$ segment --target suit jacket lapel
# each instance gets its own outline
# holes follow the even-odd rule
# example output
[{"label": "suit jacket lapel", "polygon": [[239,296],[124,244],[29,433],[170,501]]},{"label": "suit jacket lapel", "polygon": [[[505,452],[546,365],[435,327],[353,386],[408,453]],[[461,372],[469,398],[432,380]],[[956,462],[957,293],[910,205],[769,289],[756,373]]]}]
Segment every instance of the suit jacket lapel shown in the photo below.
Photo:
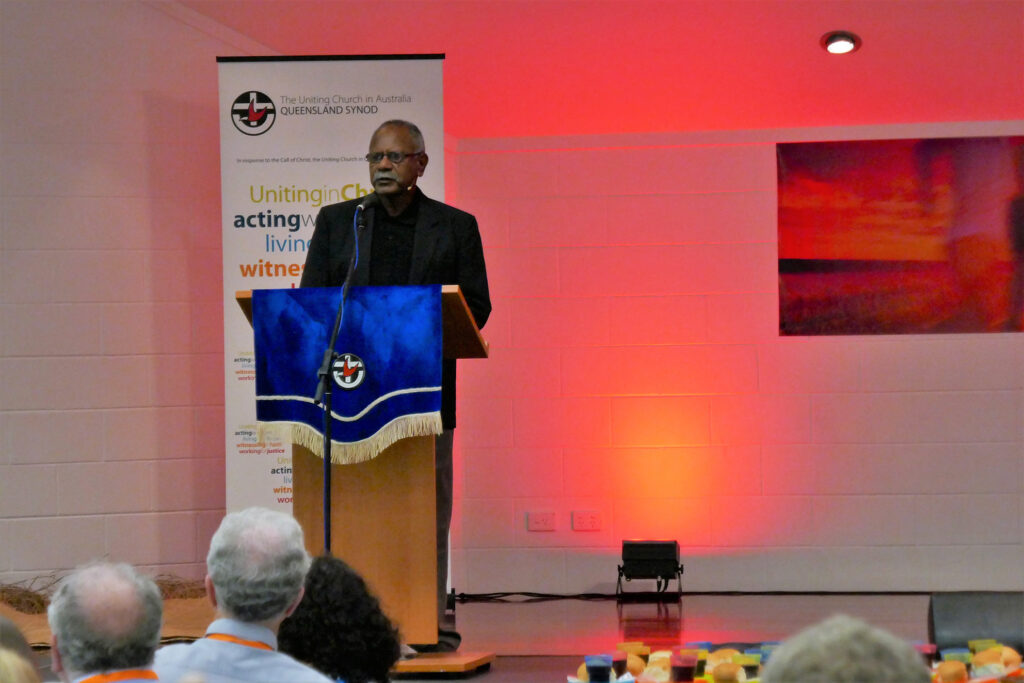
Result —
[{"label": "suit jacket lapel", "polygon": [[439,218],[433,202],[421,193],[420,206],[415,229],[412,259],[409,280],[409,284],[422,284],[428,272],[428,267],[431,262],[438,243],[436,232],[438,225]]},{"label": "suit jacket lapel", "polygon": [[[361,231],[359,241],[359,261],[356,267],[352,284],[355,286],[365,286],[369,285],[370,266],[373,230],[371,229],[365,229]],[[376,207],[366,208],[366,225],[371,227],[374,225],[376,213]]]}]

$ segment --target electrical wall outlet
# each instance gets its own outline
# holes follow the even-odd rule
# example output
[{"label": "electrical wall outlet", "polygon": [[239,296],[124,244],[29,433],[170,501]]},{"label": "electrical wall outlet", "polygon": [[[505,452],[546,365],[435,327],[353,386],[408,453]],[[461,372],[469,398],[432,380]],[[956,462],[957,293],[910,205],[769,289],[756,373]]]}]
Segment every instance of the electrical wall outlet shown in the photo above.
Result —
[{"label": "electrical wall outlet", "polygon": [[572,529],[575,531],[599,531],[601,528],[601,512],[593,510],[579,510],[572,512]]},{"label": "electrical wall outlet", "polygon": [[556,513],[552,511],[532,511],[526,513],[527,531],[536,532],[554,531],[556,527]]}]

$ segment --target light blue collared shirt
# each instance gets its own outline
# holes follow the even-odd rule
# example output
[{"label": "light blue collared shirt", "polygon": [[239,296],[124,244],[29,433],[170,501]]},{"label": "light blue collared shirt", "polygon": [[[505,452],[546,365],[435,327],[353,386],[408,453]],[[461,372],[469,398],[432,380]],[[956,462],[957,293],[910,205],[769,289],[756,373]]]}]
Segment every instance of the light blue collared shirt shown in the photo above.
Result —
[{"label": "light blue collared shirt", "polygon": [[264,627],[222,617],[211,623],[205,634],[221,634],[244,640],[257,642],[270,646],[270,650],[232,642],[203,638],[192,643],[168,645],[157,651],[154,667],[162,683],[176,683],[186,674],[199,674],[205,683],[333,683],[328,677],[282,653],[277,651],[277,637],[272,631]]}]

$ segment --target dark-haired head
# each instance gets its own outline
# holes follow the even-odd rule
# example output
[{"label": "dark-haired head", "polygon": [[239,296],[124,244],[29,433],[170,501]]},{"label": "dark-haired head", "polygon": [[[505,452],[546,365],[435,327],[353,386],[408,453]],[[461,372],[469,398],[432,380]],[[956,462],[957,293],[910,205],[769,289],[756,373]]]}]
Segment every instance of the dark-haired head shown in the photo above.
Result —
[{"label": "dark-haired head", "polygon": [[381,609],[378,599],[371,594],[363,578],[339,558],[321,556],[314,559],[306,578],[306,593],[295,612],[282,622],[278,636],[280,650],[332,677],[343,679],[348,683],[387,682],[390,669],[400,656],[398,631]]}]

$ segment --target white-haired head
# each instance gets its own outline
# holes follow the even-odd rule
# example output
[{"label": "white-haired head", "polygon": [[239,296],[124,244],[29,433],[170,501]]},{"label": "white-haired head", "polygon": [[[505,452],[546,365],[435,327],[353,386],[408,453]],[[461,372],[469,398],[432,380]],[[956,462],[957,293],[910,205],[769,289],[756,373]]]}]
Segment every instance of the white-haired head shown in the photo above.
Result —
[{"label": "white-haired head", "polygon": [[882,629],[874,627],[863,621],[844,615],[836,615],[806,629],[787,640],[773,652],[760,677],[763,683],[929,683],[930,676],[921,656],[905,641]]},{"label": "white-haired head", "polygon": [[48,620],[55,639],[62,667],[65,671],[82,673],[149,666],[159,642],[162,619],[162,598],[154,582],[127,564],[95,563],[76,570],[62,581],[48,608]]},{"label": "white-haired head", "polygon": [[207,560],[208,574],[215,590],[218,608],[228,616],[247,622],[259,622],[283,617],[300,595],[311,560],[305,549],[302,529],[294,518],[286,514],[259,507],[253,507],[226,516],[212,539]]}]

